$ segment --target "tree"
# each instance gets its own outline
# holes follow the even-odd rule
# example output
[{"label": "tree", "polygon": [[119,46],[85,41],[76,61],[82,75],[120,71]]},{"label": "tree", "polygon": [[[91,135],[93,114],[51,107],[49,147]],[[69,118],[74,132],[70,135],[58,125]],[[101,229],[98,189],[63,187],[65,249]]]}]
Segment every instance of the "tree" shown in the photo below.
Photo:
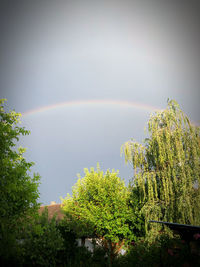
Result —
[{"label": "tree", "polygon": [[134,191],[138,193],[141,205],[141,209],[145,216],[146,222],[150,219],[198,225],[200,224],[200,128],[192,125],[187,117],[182,111],[177,103],[173,101],[168,101],[168,105],[165,110],[157,112],[151,116],[148,125],[149,137],[145,139],[144,144],[140,144],[132,140],[125,143],[122,148],[125,155],[126,162],[130,162],[134,169],[133,187]]},{"label": "tree", "polygon": [[61,263],[60,254],[64,252],[64,240],[58,228],[56,221],[56,215],[51,219],[48,218],[48,209],[46,208],[41,215],[35,216],[34,220],[34,224],[29,225],[24,232],[24,238],[22,243],[23,253],[23,257],[21,257],[21,264],[24,266],[60,266]]},{"label": "tree", "polygon": [[34,174],[32,178],[30,175],[30,169],[33,163],[27,162],[23,156],[25,149],[20,147],[16,150],[16,144],[20,136],[29,134],[29,132],[22,127],[18,126],[21,114],[14,111],[6,112],[3,105],[5,100],[1,99],[0,102],[0,197],[0,258],[5,257],[9,257],[9,253],[11,253],[10,247],[14,247],[17,233],[26,221],[31,218],[31,215],[38,210],[38,205],[37,200],[39,196],[38,189],[39,175]]},{"label": "tree", "polygon": [[136,239],[136,235],[135,230],[140,227],[140,219],[134,214],[129,202],[130,192],[127,188],[122,180],[118,177],[118,173],[114,171],[110,172],[109,170],[104,174],[98,166],[96,172],[93,167],[89,170],[85,168],[85,178],[78,177],[80,178],[73,188],[72,196],[68,195],[63,201],[63,209],[68,219],[72,220],[72,224],[75,225],[79,224],[81,229],[87,229],[86,233],[80,233],[83,235],[92,235],[101,239],[104,243],[104,247],[108,249],[110,256],[111,262],[116,253],[120,250],[121,246],[128,240]]}]

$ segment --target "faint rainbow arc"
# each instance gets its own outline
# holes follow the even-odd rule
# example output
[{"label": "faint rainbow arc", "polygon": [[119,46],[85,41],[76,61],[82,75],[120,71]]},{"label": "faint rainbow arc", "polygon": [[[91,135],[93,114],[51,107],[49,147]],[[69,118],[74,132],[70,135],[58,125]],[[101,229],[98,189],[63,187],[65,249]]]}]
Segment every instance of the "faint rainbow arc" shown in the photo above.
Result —
[{"label": "faint rainbow arc", "polygon": [[68,107],[86,105],[86,106],[99,105],[112,105],[121,107],[125,107],[134,108],[147,111],[157,111],[162,109],[151,105],[139,103],[139,102],[126,101],[112,100],[78,100],[76,101],[67,101],[54,104],[45,106],[39,107],[38,108],[29,110],[23,113],[22,114],[23,117],[34,114],[39,113],[45,112],[46,111],[63,107]]}]

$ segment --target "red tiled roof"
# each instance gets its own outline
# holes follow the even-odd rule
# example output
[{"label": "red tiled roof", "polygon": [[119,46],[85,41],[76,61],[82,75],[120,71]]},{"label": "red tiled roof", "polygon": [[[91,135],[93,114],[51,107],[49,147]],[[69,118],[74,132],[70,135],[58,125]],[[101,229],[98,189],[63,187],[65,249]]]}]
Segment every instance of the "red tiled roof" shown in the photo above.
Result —
[{"label": "red tiled roof", "polygon": [[61,209],[61,204],[50,204],[52,205],[42,206],[39,208],[39,213],[40,215],[44,212],[45,208],[46,207],[48,211],[48,218],[51,219],[52,219],[55,214],[56,216],[56,220],[58,221],[64,218],[64,214]]}]

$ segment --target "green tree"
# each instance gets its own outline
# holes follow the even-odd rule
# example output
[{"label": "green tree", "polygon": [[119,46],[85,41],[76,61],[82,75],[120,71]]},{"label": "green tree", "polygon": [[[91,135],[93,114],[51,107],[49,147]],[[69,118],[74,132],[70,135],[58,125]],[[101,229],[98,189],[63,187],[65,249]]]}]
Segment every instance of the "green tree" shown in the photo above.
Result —
[{"label": "green tree", "polygon": [[34,222],[30,225],[28,225],[24,232],[23,241],[21,245],[23,249],[23,257],[21,257],[21,262],[22,266],[57,266],[62,263],[60,258],[60,254],[64,251],[64,240],[58,228],[56,221],[56,215],[52,219],[48,219],[48,212],[47,207],[42,214],[34,217]]},{"label": "green tree", "polygon": [[145,139],[144,144],[140,144],[132,140],[125,143],[122,147],[125,157],[126,162],[130,162],[134,169],[133,188],[140,198],[141,209],[145,216],[146,222],[150,219],[190,224],[200,225],[200,128],[192,125],[187,117],[182,111],[177,103],[173,101],[168,101],[168,105],[165,110],[156,112],[154,115],[151,115],[148,125],[148,129],[149,137]]},{"label": "green tree", "polygon": [[[112,262],[113,257],[117,254],[124,243],[128,240],[136,239],[136,230],[141,226],[140,218],[137,218],[130,206],[130,192],[127,188],[122,180],[118,177],[118,173],[113,170],[112,172],[108,171],[104,174],[98,166],[96,171],[92,168],[89,170],[85,168],[85,178],[78,177],[80,178],[73,188],[72,196],[68,195],[63,201],[63,209],[67,217],[71,220],[73,225],[79,224],[82,230],[81,234],[86,236],[92,235],[101,239],[110,256],[110,262]],[[85,233],[83,232],[87,229]]]},{"label": "green tree", "polygon": [[16,148],[16,144],[20,136],[29,134],[29,132],[22,127],[18,126],[21,114],[14,111],[6,112],[4,109],[4,101],[3,98],[0,102],[0,258],[10,258],[16,242],[17,234],[20,230],[25,222],[27,222],[37,210],[38,206],[37,200],[39,196],[38,187],[39,176],[35,174],[31,178],[30,173],[30,169],[33,163],[27,162],[23,156],[25,149],[21,147]]}]

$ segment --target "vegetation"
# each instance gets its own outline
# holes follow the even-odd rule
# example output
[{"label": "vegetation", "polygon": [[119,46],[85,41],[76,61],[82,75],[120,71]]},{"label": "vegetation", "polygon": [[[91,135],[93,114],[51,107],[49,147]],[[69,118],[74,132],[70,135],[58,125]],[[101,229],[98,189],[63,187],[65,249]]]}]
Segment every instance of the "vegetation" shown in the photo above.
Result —
[{"label": "vegetation", "polygon": [[[63,199],[63,210],[66,218],[58,222],[54,216],[50,221],[47,208],[42,215],[38,214],[39,203],[37,201],[39,195],[38,191],[39,175],[30,176],[30,170],[33,164],[26,161],[23,155],[25,149],[16,146],[20,136],[30,134],[23,127],[19,127],[20,114],[13,111],[8,112],[4,111],[4,100],[0,100],[0,257],[0,266],[24,266],[101,267],[112,266],[116,267],[131,266],[200,266],[200,233],[193,236],[193,240],[188,244],[178,236],[165,229],[156,224],[149,225],[149,219],[196,225],[200,225],[200,128],[192,125],[175,101],[169,101],[166,109],[151,115],[148,125],[148,136],[142,145],[132,140],[125,143],[122,147],[126,162],[130,162],[134,170],[134,176],[128,187],[123,182],[115,171],[103,173],[97,164],[97,171],[93,168],[84,170],[85,174],[83,178],[79,175],[79,179],[73,188],[72,194]],[[78,247],[77,238],[88,238],[89,236],[100,243],[100,246],[94,243],[94,251],[90,252],[85,246]],[[125,256],[119,253],[122,247],[126,250]]]},{"label": "vegetation", "polygon": [[21,244],[23,259],[23,265],[28,266],[31,261],[31,266],[56,266],[59,262],[59,256],[61,251],[64,250],[64,240],[58,228],[57,228],[55,216],[52,220],[48,220],[48,210],[46,209],[41,216],[35,216],[35,218],[31,225],[26,228],[22,236],[22,244]]},{"label": "vegetation", "polygon": [[[141,228],[141,219],[134,214],[130,204],[130,192],[114,170],[111,173],[109,170],[104,174],[98,166],[96,171],[92,168],[89,170],[85,168],[85,177],[81,179],[81,176],[73,189],[72,196],[68,195],[63,201],[63,209],[68,219],[72,221],[72,225],[75,226],[78,224],[82,226],[82,236],[86,236],[90,235],[98,238],[102,240],[104,246],[108,251],[111,261],[125,243],[136,239],[137,230]],[[77,231],[77,228],[73,230]],[[83,231],[88,230],[84,233]]]},{"label": "vegetation", "polygon": [[38,186],[39,176],[35,174],[31,178],[30,173],[30,169],[33,163],[27,162],[23,156],[25,149],[20,147],[16,150],[16,143],[21,135],[26,135],[30,133],[23,128],[18,126],[20,119],[20,114],[14,111],[6,112],[3,106],[5,100],[0,100],[0,197],[0,259],[3,263],[7,259],[16,256],[17,252],[17,245],[16,243],[17,235],[24,226],[38,209],[38,205],[37,200],[39,195]]},{"label": "vegetation", "polygon": [[134,169],[134,178],[132,182],[133,192],[139,197],[141,205],[141,212],[143,212],[147,225],[149,219],[197,225],[200,225],[200,147],[200,129],[191,124],[188,118],[181,110],[178,104],[174,101],[168,101],[168,106],[164,111],[160,111],[150,117],[148,124],[149,137],[145,139],[144,144],[140,144],[134,141],[126,142],[122,148],[124,152],[126,161],[131,163]]},{"label": "vegetation", "polygon": [[116,261],[114,265],[116,267],[130,267],[134,266],[143,267],[147,267],[151,266],[155,267],[160,266],[164,267],[189,266],[199,266],[200,260],[197,255],[191,254],[190,249],[188,245],[185,241],[181,240],[179,236],[169,237],[168,233],[164,233],[157,236],[153,242],[148,242],[150,241],[144,239],[140,240],[133,246],[128,250],[127,254],[119,257]]}]

